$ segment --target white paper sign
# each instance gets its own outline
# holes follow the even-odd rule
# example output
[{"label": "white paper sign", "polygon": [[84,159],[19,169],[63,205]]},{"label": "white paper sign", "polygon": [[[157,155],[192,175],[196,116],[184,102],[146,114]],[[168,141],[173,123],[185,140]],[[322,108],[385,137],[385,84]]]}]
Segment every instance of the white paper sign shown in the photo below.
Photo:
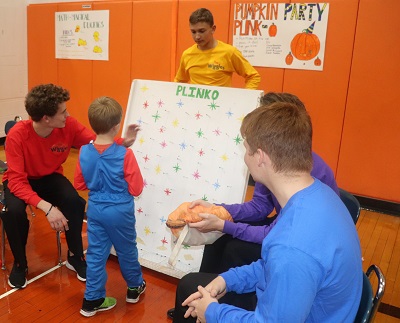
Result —
[{"label": "white paper sign", "polygon": [[176,266],[172,267],[167,263],[171,253],[171,234],[165,223],[170,213],[178,207],[181,203],[201,199],[214,203],[241,203],[244,199],[247,187],[248,171],[243,159],[245,151],[242,138],[239,131],[243,117],[258,106],[262,91],[155,81],[135,80],[132,84],[124,125],[123,134],[128,124],[140,124],[141,128],[135,143],[132,147],[146,184],[140,197],[135,199],[135,208],[137,240],[141,264],[145,266],[178,278],[189,272],[198,270],[201,262],[203,247],[184,247],[180,252]]},{"label": "white paper sign", "polygon": [[56,53],[56,58],[61,59],[107,60],[109,59],[109,10],[102,10],[94,11],[89,10],[85,11],[55,12],[55,31]]},{"label": "white paper sign", "polygon": [[315,70],[322,71],[325,58],[325,48],[329,8],[329,3],[235,3],[233,13],[233,45],[238,48],[246,59],[254,66]]}]

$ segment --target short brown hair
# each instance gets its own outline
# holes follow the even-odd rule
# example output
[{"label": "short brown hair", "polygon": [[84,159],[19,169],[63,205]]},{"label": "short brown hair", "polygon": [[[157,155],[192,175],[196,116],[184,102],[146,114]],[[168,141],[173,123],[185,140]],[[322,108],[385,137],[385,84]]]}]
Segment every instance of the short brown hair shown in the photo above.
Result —
[{"label": "short brown hair", "polygon": [[192,13],[189,18],[189,23],[193,25],[199,23],[199,22],[203,22],[208,23],[211,27],[214,26],[214,21],[212,13],[207,9],[205,8],[199,8]]},{"label": "short brown hair", "polygon": [[103,96],[95,99],[90,105],[88,110],[88,114],[89,122],[93,130],[97,134],[104,134],[110,131],[112,128],[120,123],[122,118],[122,108],[120,104],[114,99],[110,97]]},{"label": "short brown hair", "polygon": [[33,121],[37,122],[41,120],[45,115],[50,117],[54,116],[57,112],[59,108],[59,104],[68,101],[70,97],[68,90],[64,89],[60,86],[57,86],[53,84],[42,84],[32,88],[25,98],[25,107],[28,114]]},{"label": "short brown hair", "polygon": [[300,108],[305,109],[304,103],[295,95],[290,93],[282,92],[268,92],[260,98],[260,106],[267,105],[277,102],[283,102],[292,103],[299,107]]},{"label": "short brown hair", "polygon": [[310,172],[313,166],[312,151],[312,126],[310,117],[305,109],[302,109],[292,103],[282,102],[277,102],[269,105],[262,106],[249,113],[244,119],[240,130],[249,147],[250,153],[255,153],[259,148],[267,153],[271,160],[275,171],[289,174],[295,172]]}]

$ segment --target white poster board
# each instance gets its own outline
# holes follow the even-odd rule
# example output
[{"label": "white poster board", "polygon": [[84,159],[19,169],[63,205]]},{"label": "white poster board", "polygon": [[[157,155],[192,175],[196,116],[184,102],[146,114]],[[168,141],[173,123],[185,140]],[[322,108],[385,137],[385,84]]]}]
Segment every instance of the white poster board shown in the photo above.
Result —
[{"label": "white poster board", "polygon": [[248,170],[243,160],[245,149],[239,131],[243,117],[258,106],[262,91],[196,85],[144,80],[133,80],[123,130],[123,134],[128,124],[140,124],[141,128],[135,143],[131,148],[135,155],[142,173],[145,184],[142,194],[135,201],[135,207],[137,242],[141,264],[154,270],[179,278],[185,274],[199,269],[204,247],[192,247],[186,246],[180,251],[176,265],[172,267],[167,263],[171,253],[171,234],[165,223],[169,214],[182,203],[199,199],[204,199],[212,203],[241,203],[244,199],[248,178]]},{"label": "white poster board", "polygon": [[239,49],[247,60],[254,66],[284,68],[322,71],[325,59],[325,49],[329,10],[329,3],[235,3],[233,13],[233,45]]},{"label": "white poster board", "polygon": [[109,57],[109,10],[89,10],[85,11],[55,12],[55,27],[56,59],[73,59],[96,60],[103,60],[108,61]]}]

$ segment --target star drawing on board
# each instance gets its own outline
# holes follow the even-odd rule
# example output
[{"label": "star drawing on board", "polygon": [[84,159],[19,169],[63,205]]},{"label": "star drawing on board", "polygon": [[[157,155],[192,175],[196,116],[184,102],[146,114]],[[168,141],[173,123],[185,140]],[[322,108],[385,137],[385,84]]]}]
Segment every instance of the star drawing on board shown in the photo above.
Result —
[{"label": "star drawing on board", "polygon": [[179,165],[179,164],[177,164],[174,166],[172,167],[176,170],[174,171],[177,172],[182,169],[181,168]]},{"label": "star drawing on board", "polygon": [[150,159],[147,155],[146,153],[146,157],[145,155],[143,158],[145,162],[149,161]]},{"label": "star drawing on board", "polygon": [[145,236],[146,235],[147,235],[151,233],[151,231],[149,227],[147,225],[144,229]]},{"label": "star drawing on board", "polygon": [[242,122],[245,116],[243,114],[238,118],[236,119],[239,120],[241,122]]},{"label": "star drawing on board", "polygon": [[166,244],[168,244],[168,242],[165,237],[161,240],[161,241],[163,245]]},{"label": "star drawing on board", "polygon": [[233,112],[229,111],[227,112],[226,113],[226,114],[228,117],[229,118],[233,116]]},{"label": "star drawing on board", "polygon": [[178,119],[175,119],[172,123],[173,127],[177,128],[176,127],[180,124],[179,123]]},{"label": "star drawing on board", "polygon": [[173,192],[168,188],[166,188],[164,191],[167,196],[168,196]]},{"label": "star drawing on board", "polygon": [[137,120],[137,122],[140,126],[143,122],[141,118]]},{"label": "star drawing on board", "polygon": [[161,108],[164,104],[164,102],[160,99],[157,103],[158,107]]},{"label": "star drawing on board", "polygon": [[159,144],[162,146],[160,147],[164,148],[168,145],[167,144],[165,141],[165,140]]},{"label": "star drawing on board", "polygon": [[147,187],[148,184],[145,178],[143,181],[143,186],[146,187]]},{"label": "star drawing on board", "polygon": [[185,104],[180,100],[181,101],[177,102],[178,107],[181,108],[183,108],[181,107]]},{"label": "star drawing on board", "polygon": [[160,219],[160,220],[162,224],[166,222],[166,219],[163,215]]},{"label": "star drawing on board", "polygon": [[204,133],[200,128],[196,133],[198,137],[199,138],[203,137]]},{"label": "star drawing on board", "polygon": [[225,154],[224,154],[220,157],[223,161],[227,161],[228,160],[228,156]]},{"label": "star drawing on board", "polygon": [[152,115],[152,117],[153,117],[155,122],[157,122],[157,120],[161,118],[161,117],[158,112],[158,110],[155,115]]},{"label": "star drawing on board", "polygon": [[155,169],[156,174],[159,174],[161,172],[161,168],[160,165],[157,165]]},{"label": "star drawing on board", "polygon": [[181,148],[181,150],[185,150],[187,148],[187,144],[184,142],[183,142],[180,144],[179,145]]},{"label": "star drawing on board", "polygon": [[163,125],[162,127],[160,127],[159,131],[160,133],[164,133],[166,129]]},{"label": "star drawing on board", "polygon": [[206,195],[202,195],[204,196],[200,199],[202,200],[205,201],[208,201],[208,199]]},{"label": "star drawing on board", "polygon": [[143,213],[143,210],[140,206],[137,210],[138,213]]},{"label": "star drawing on board", "polygon": [[201,148],[200,151],[198,151],[199,156],[203,156],[205,153]]},{"label": "star drawing on board", "polygon": [[219,184],[218,179],[213,185],[216,191],[218,188],[220,188],[221,185]]},{"label": "star drawing on board", "polygon": [[195,117],[198,121],[202,116],[199,111],[195,114]]},{"label": "star drawing on board", "polygon": [[209,106],[211,110],[215,110],[219,107],[214,101],[212,102],[207,106]]},{"label": "star drawing on board", "polygon": [[141,90],[144,92],[148,90],[149,88],[145,85],[141,87]]},{"label": "star drawing on board", "polygon": [[143,108],[146,109],[149,107],[149,104],[147,100],[143,103]]},{"label": "star drawing on board", "polygon": [[140,145],[142,145],[145,141],[143,137],[142,136],[139,140]]},{"label": "star drawing on board", "polygon": [[216,136],[220,136],[221,135],[221,131],[217,128],[218,129],[213,130],[213,134],[214,132]]},{"label": "star drawing on board", "polygon": [[236,145],[240,144],[243,140],[238,134],[233,140],[235,141]]},{"label": "star drawing on board", "polygon": [[196,180],[200,178],[201,177],[198,170],[196,170],[192,175],[195,179]]}]

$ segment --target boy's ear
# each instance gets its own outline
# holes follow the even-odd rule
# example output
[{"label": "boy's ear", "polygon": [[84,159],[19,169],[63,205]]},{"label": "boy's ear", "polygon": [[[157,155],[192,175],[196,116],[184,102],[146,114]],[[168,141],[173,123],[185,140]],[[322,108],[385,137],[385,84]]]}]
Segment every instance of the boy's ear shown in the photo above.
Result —
[{"label": "boy's ear", "polygon": [[118,132],[120,128],[121,123],[116,124],[113,128],[115,130]]},{"label": "boy's ear", "polygon": [[261,164],[265,163],[270,165],[271,161],[269,157],[268,154],[261,149],[257,149],[258,158],[258,165],[261,166]]},{"label": "boy's ear", "polygon": [[213,25],[212,28],[212,33],[214,33],[216,29],[216,25]]}]

